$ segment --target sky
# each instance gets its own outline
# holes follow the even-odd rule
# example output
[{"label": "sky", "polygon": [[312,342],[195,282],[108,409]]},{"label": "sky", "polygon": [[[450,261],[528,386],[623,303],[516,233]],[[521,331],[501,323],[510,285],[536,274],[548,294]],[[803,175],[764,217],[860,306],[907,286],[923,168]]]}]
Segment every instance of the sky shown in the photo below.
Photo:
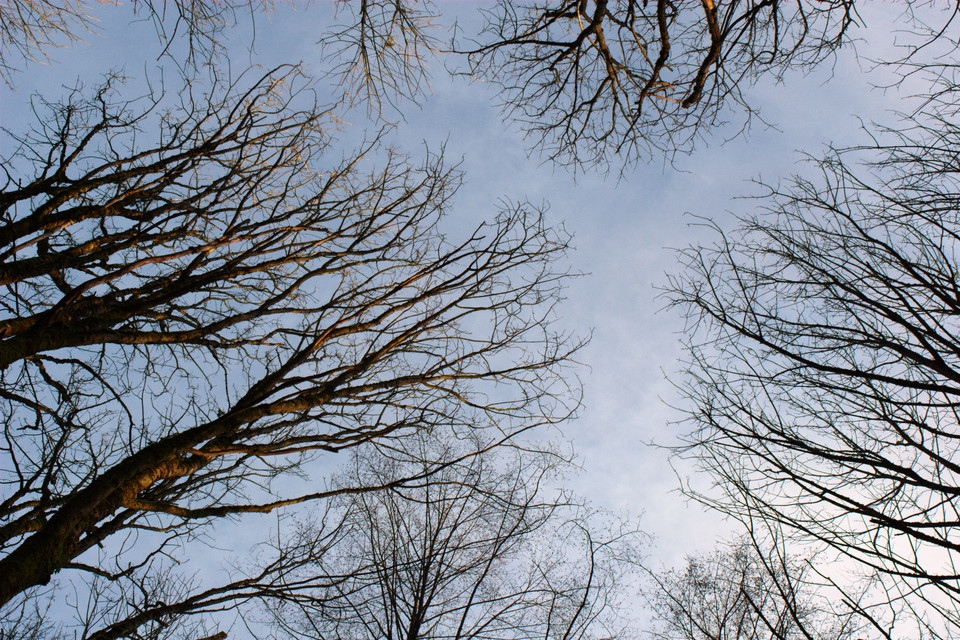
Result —
[{"label": "sky", "polygon": [[[585,404],[578,418],[563,428],[578,455],[583,471],[569,480],[569,487],[602,508],[641,517],[641,527],[654,537],[650,555],[667,566],[680,562],[685,554],[707,550],[730,531],[728,523],[689,504],[676,491],[680,478],[701,486],[708,482],[687,466],[672,468],[667,451],[650,443],[669,445],[679,432],[676,394],[669,381],[680,370],[682,320],[664,307],[659,291],[667,274],[677,269],[674,250],[711,237],[693,216],[708,217],[729,230],[737,214],[748,214],[757,203],[737,198],[757,193],[756,179],[775,184],[809,168],[802,163],[805,154],[820,156],[828,144],[845,147],[866,141],[862,122],[896,123],[893,112],[909,110],[910,87],[872,88],[897,83],[890,69],[874,69],[868,60],[888,58],[896,36],[892,24],[900,9],[894,2],[867,2],[860,11],[867,28],[859,30],[858,57],[848,50],[811,74],[788,73],[781,84],[767,80],[747,90],[747,98],[772,126],[756,121],[746,135],[724,142],[739,129],[739,124],[717,130],[689,156],[678,156],[671,165],[659,157],[617,176],[555,167],[528,153],[521,131],[500,116],[491,86],[447,76],[441,59],[433,62],[432,95],[403,109],[404,120],[390,134],[391,143],[414,154],[445,145],[448,158],[461,158],[465,181],[451,215],[466,226],[493,215],[499,198],[549,204],[548,221],[565,227],[575,238],[568,268],[584,275],[570,282],[558,326],[593,339],[579,357]],[[130,24],[128,6],[98,8],[99,31],[76,45],[54,51],[50,64],[32,64],[15,78],[17,89],[4,88],[0,108],[3,126],[17,131],[28,118],[27,99],[34,91],[49,97],[81,83],[90,86],[109,69],[122,69],[136,86],[146,72],[155,77],[156,45],[148,23]],[[251,64],[268,68],[280,62],[304,62],[308,70],[319,67],[318,35],[332,14],[329,0],[279,5],[269,19],[258,19],[254,33],[246,22],[229,33],[231,66],[237,71]],[[343,125],[345,139],[360,139],[371,125],[360,110]],[[467,26],[479,2],[439,2],[440,10],[456,12]]]}]

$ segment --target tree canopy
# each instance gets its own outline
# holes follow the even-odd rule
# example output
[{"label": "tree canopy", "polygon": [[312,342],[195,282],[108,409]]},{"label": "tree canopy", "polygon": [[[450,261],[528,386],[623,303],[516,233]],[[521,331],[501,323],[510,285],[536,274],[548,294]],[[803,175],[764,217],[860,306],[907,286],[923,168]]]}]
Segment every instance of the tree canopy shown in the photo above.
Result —
[{"label": "tree canopy", "polygon": [[957,355],[958,192],[956,157],[960,132],[953,113],[927,110],[899,129],[879,132],[873,147],[837,150],[814,162],[820,176],[799,180],[764,197],[762,212],[742,218],[740,228],[730,233],[717,229],[719,241],[683,252],[684,270],[673,279],[668,296],[687,313],[690,329],[688,370],[681,384],[689,402],[691,432],[682,456],[691,456],[717,478],[722,492],[705,499],[743,521],[757,519],[783,526],[799,539],[820,543],[868,571],[879,573],[890,602],[915,608],[920,620],[937,611],[925,633],[955,633],[960,577],[956,569],[957,481]]},{"label": "tree canopy", "polygon": [[[401,440],[426,429],[474,440],[478,451],[569,415],[577,401],[557,374],[579,343],[550,331],[551,306],[564,277],[551,266],[568,241],[527,204],[512,204],[464,238],[447,238],[440,222],[457,188],[458,174],[433,155],[420,164],[387,152],[380,167],[365,159],[374,145],[329,163],[328,113],[303,99],[298,70],[281,68],[194,96],[189,86],[175,109],[124,100],[112,79],[88,99],[77,94],[64,104],[42,104],[37,128],[16,140],[3,193],[3,343],[4,487],[0,600],[28,596],[64,569],[114,581],[137,580],[172,553],[176,541],[219,517],[274,509],[339,494],[390,486],[404,479],[291,494],[280,481],[318,456],[360,447],[402,458]],[[437,458],[416,474],[429,475],[454,461]],[[96,561],[87,553],[105,546],[114,551]],[[128,547],[121,540],[156,540]]]},{"label": "tree canopy", "polygon": [[[15,95],[19,74],[64,45],[97,34],[96,3],[13,0],[0,7],[0,76],[33,119],[25,130],[3,130],[0,206],[0,638],[226,638],[218,617],[226,610],[294,637],[586,638],[624,633],[614,607],[638,558],[635,529],[602,530],[589,510],[555,485],[570,457],[540,432],[577,414],[580,384],[571,368],[585,341],[558,328],[570,238],[537,204],[502,199],[479,225],[451,224],[462,175],[439,148],[412,156],[393,146],[391,126],[427,95],[435,68],[488,83],[505,116],[525,131],[529,149],[570,170],[627,166],[689,152],[729,119],[746,126],[757,109],[750,88],[831,62],[865,27],[854,0],[565,0],[499,3],[483,10],[479,29],[444,32],[442,3],[378,0],[343,1],[317,30],[317,63],[236,69],[228,37],[243,21],[262,26],[272,2],[136,2],[124,9],[153,26],[160,49],[157,73],[138,94],[117,72],[59,97]],[[958,626],[956,431],[960,349],[957,340],[957,127],[949,11],[941,29],[916,22],[907,1],[904,15],[918,43],[897,60],[902,73],[934,76],[925,107],[898,129],[879,132],[873,147],[837,150],[815,163],[821,175],[774,189],[735,232],[714,224],[718,242],[688,249],[666,295],[688,318],[684,390],[692,430],[681,452],[714,476],[720,492],[699,498],[730,515],[826,548],[875,575],[889,611],[908,610],[927,635]],[[782,547],[757,544],[691,564],[685,574],[655,572],[663,597],[653,603],[687,637],[847,637],[856,626],[824,626],[807,595],[809,571]],[[189,558],[219,523],[269,513],[277,517],[258,553],[216,576],[191,574]],[[344,143],[343,118],[365,111],[370,134],[356,146]],[[844,605],[890,636],[884,617],[848,593]],[[946,47],[948,57],[925,63],[930,44]],[[321,77],[335,86],[330,101],[317,84]]]}]

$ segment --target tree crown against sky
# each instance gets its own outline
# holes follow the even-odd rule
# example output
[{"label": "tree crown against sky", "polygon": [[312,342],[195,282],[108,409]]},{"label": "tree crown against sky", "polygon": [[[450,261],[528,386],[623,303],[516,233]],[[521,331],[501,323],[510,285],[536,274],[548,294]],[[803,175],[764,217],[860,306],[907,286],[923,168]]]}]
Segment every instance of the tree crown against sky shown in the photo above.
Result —
[{"label": "tree crown against sky", "polygon": [[[671,2],[667,0],[504,2],[482,9],[483,19],[453,30],[453,39],[444,27],[450,7],[430,1],[361,0],[336,2],[332,25],[318,24],[318,44],[325,63],[320,74],[335,78],[344,97],[376,117],[403,118],[404,103],[429,94],[430,75],[446,65],[454,72],[490,82],[497,89],[503,113],[522,126],[531,147],[555,163],[577,167],[622,166],[690,151],[714,129],[734,120],[746,127],[757,112],[749,89],[758,81],[783,81],[786,74],[828,65],[840,49],[854,49],[855,41],[870,32],[854,0],[809,1],[757,0]],[[203,64],[223,54],[222,40],[232,25],[248,23],[266,28],[274,2],[140,2],[134,4],[135,15],[154,24],[159,39],[170,44],[186,42],[177,54],[191,65]],[[3,61],[8,83],[23,56],[43,59],[58,42],[96,31],[96,22],[83,12],[84,4],[18,0],[0,11],[0,25],[6,46]],[[913,10],[924,3],[911,0],[902,4],[903,22],[914,35],[913,47],[937,38],[953,21],[948,11],[918,19]],[[898,60],[910,59],[910,47],[896,55]],[[438,54],[460,53],[439,63]]]},{"label": "tree crown against sky", "polygon": [[761,538],[751,531],[710,552],[688,557],[682,568],[652,573],[654,587],[647,594],[655,623],[650,636],[666,640],[750,640],[761,638],[776,640],[849,640],[869,631],[857,613],[829,601],[829,597],[810,578],[816,571],[809,559],[788,554],[780,544],[765,545]]},{"label": "tree crown against sky", "polygon": [[680,456],[692,458],[717,479],[719,492],[700,497],[739,520],[775,523],[798,540],[824,547],[877,579],[886,593],[881,602],[895,604],[920,621],[922,634],[954,634],[958,623],[957,520],[957,356],[958,190],[956,156],[960,143],[953,100],[943,100],[957,88],[947,76],[941,76],[940,97],[947,110],[928,110],[905,122],[901,129],[878,131],[873,147],[836,150],[814,162],[821,175],[770,191],[759,214],[744,217],[735,232],[717,230],[719,241],[683,252],[684,271],[673,280],[668,296],[686,311],[689,323],[688,368],[682,382],[693,430]]},{"label": "tree crown against sky", "polygon": [[[344,519],[331,528],[321,519],[299,521],[287,553],[305,558],[290,577],[320,575],[341,577],[305,596],[269,607],[271,624],[295,638],[340,637],[358,638],[590,638],[599,634],[616,637],[629,632],[630,617],[618,610],[632,585],[627,571],[638,559],[643,537],[634,527],[603,525],[601,515],[559,493],[546,491],[559,468],[554,457],[537,452],[500,449],[450,467],[418,483],[388,491],[341,497]],[[348,484],[367,484],[371,478],[412,476],[404,465],[379,463],[360,457],[344,481]],[[301,545],[311,549],[326,530],[337,532],[339,542],[320,553],[301,554]],[[435,447],[439,444],[433,438],[421,440],[419,446]],[[426,459],[438,457],[435,453],[420,456]]]},{"label": "tree crown against sky", "polygon": [[[431,429],[470,437],[472,456],[567,416],[578,402],[559,374],[578,345],[549,327],[563,280],[553,265],[567,246],[565,235],[546,225],[537,207],[509,203],[495,220],[461,236],[445,233],[444,218],[459,178],[436,156],[418,162],[374,144],[347,153],[329,133],[339,113],[313,105],[296,68],[230,76],[216,64],[222,23],[182,10],[206,3],[155,5],[140,5],[169,44],[185,32],[192,57],[181,70],[188,83],[167,87],[163,102],[130,102],[116,83],[41,106],[35,130],[15,133],[3,197],[5,262],[4,375],[5,451],[13,461],[5,502],[7,624],[23,629],[58,576],[75,575],[95,598],[82,623],[89,638],[177,634],[173,620],[323,586],[322,580],[289,585],[283,556],[260,574],[213,587],[160,578],[180,543],[217,518],[393,486],[394,481],[289,493],[283,479],[307,470],[312,456],[359,447],[387,459],[408,457],[407,436]],[[532,143],[560,163],[632,162],[649,154],[681,150],[741,99],[750,81],[830,57],[856,22],[853,3],[658,3],[501,4],[469,50],[466,71],[499,81],[506,107],[532,127]],[[378,112],[422,95],[425,56],[440,46],[429,34],[432,5],[397,2],[347,3],[325,42],[348,97]],[[465,461],[457,458],[420,460],[427,468],[395,482],[422,480]],[[227,6],[226,24],[247,5]],[[62,26],[84,17],[68,11]]]},{"label": "tree crown against sky", "polygon": [[[4,468],[2,595],[14,627],[23,623],[21,605],[46,593],[43,586],[62,571],[105,583],[101,605],[118,617],[98,637],[123,637],[125,619],[151,625],[178,611],[149,606],[137,589],[175,558],[178,544],[218,518],[272,510],[333,495],[390,485],[326,488],[318,477],[309,491],[292,493],[283,478],[305,472],[316,456],[361,447],[382,456],[404,458],[403,439],[428,429],[467,439],[476,446],[464,456],[509,443],[531,428],[565,419],[578,403],[559,373],[579,342],[554,334],[549,325],[564,277],[552,267],[568,239],[545,225],[541,213],[525,203],[507,204],[496,218],[455,240],[444,234],[442,220],[460,177],[433,154],[419,164],[392,152],[381,154],[382,166],[365,159],[376,143],[349,155],[331,148],[328,112],[313,105],[296,68],[282,68],[225,85],[184,87],[175,105],[127,101],[113,78],[89,97],[74,94],[67,103],[42,105],[36,129],[15,139],[2,199],[4,260],[3,376]],[[421,478],[456,460],[427,460]],[[248,592],[235,588],[219,602],[249,598]],[[181,593],[185,609],[211,606]]]}]

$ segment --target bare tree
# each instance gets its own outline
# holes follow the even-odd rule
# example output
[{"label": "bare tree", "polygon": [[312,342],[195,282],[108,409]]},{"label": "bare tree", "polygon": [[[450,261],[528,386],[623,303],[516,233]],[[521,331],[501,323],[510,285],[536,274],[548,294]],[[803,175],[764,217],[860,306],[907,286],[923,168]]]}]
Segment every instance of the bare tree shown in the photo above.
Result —
[{"label": "bare tree", "polygon": [[[711,0],[680,2],[667,0],[554,0],[539,2],[502,2],[485,13],[479,33],[457,31],[450,49],[468,56],[463,74],[492,82],[498,89],[503,110],[529,133],[532,146],[557,163],[574,165],[625,164],[686,151],[714,127],[742,114],[744,128],[756,113],[747,91],[758,79],[782,80],[789,70],[808,70],[832,58],[839,49],[853,45],[857,28],[866,28],[854,0]],[[420,99],[429,88],[430,64],[444,51],[437,35],[443,8],[430,0],[339,0],[333,5],[337,14],[317,28],[326,68],[321,74],[336,79],[345,97],[374,117],[402,118],[401,101]],[[133,4],[136,15],[151,19],[166,52],[184,42],[183,52],[173,56],[195,66],[221,56],[223,30],[248,17],[254,23],[274,6],[272,1],[186,2],[159,3],[141,0]],[[61,39],[74,39],[92,27],[82,5],[19,0],[0,10],[0,26],[8,49],[0,60],[6,69],[18,66],[9,53],[42,56]],[[904,25],[921,43],[950,43],[948,30],[953,14],[934,28],[915,17],[914,8],[926,2],[904,2]],[[911,60],[908,52],[898,63]]]},{"label": "bare tree", "polygon": [[[634,531],[621,531],[609,539],[593,529],[582,508],[554,495],[544,485],[556,463],[552,457],[531,450],[520,454],[474,457],[464,464],[451,466],[415,486],[405,486],[389,491],[350,496],[345,502],[346,519],[336,525],[344,533],[341,542],[293,575],[306,577],[318,574],[328,576],[328,587],[286,602],[272,611],[272,622],[295,638],[414,638],[489,639],[618,637],[628,612],[615,611],[625,569],[635,567],[623,557],[634,552],[640,536]],[[423,474],[427,467],[410,468],[363,460],[347,485],[368,484],[375,478],[397,478]],[[312,544],[317,535],[317,527],[302,524],[295,539]],[[425,442],[427,449],[416,456],[426,459],[437,457],[437,442]]]},{"label": "bare tree", "polygon": [[79,38],[78,31],[83,32],[89,29],[87,17],[81,5],[74,2],[56,3],[42,0],[26,1],[15,0],[0,6],[0,72],[9,83],[11,69],[8,50],[13,49],[21,57],[31,59],[37,56],[46,58],[48,49],[59,39],[69,42]]},{"label": "bare tree", "polygon": [[[344,161],[331,161],[330,114],[314,105],[296,68],[281,68],[255,78],[183,86],[177,105],[122,99],[113,79],[87,99],[76,93],[65,103],[36,102],[37,125],[9,145],[1,203],[0,410],[3,425],[0,521],[0,601],[14,608],[61,571],[111,584],[130,579],[145,585],[150,569],[176,554],[176,542],[219,518],[256,513],[374,486],[320,487],[292,494],[280,479],[309,471],[311,459],[358,447],[402,457],[397,442],[427,428],[465,437],[483,430],[491,447],[530,428],[565,418],[577,403],[558,373],[577,344],[553,333],[548,324],[564,277],[552,267],[567,239],[545,226],[539,212],[523,204],[508,205],[495,220],[454,241],[443,232],[442,217],[457,187],[458,175],[433,156],[419,166],[372,143]],[[453,461],[432,460],[416,474],[424,477]]]},{"label": "bare tree", "polygon": [[851,28],[861,23],[853,0],[807,1],[743,0],[687,2],[632,0],[558,0],[550,2],[501,2],[487,13],[487,25],[472,46],[467,46],[471,71],[498,85],[505,112],[519,121],[545,155],[556,162],[573,165],[603,163],[617,158],[627,164],[664,152],[668,157],[689,147],[704,131],[726,118],[732,105],[751,113],[744,90],[759,77],[781,78],[786,69],[813,67],[850,42]]},{"label": "bare tree", "polygon": [[920,115],[901,131],[882,131],[874,147],[836,151],[815,163],[820,177],[800,180],[763,198],[764,211],[741,221],[741,227],[710,246],[695,247],[682,253],[685,270],[673,279],[668,296],[687,313],[690,325],[689,364],[683,384],[694,428],[681,455],[694,458],[716,478],[723,490],[710,503],[742,519],[761,518],[835,550],[841,557],[857,561],[861,571],[886,573],[890,599],[937,611],[934,627],[955,629],[960,595],[958,527],[958,417],[960,390],[958,266],[960,193],[956,161],[960,130],[954,119],[930,113]]},{"label": "bare tree", "polygon": [[[22,70],[24,60],[35,60],[50,62],[51,49],[73,45],[98,31],[98,22],[94,15],[103,5],[116,4],[107,0],[6,0],[0,7],[0,76],[9,86],[13,86],[13,71]],[[274,5],[273,0],[175,0],[168,2],[149,0],[134,0],[131,4],[133,18],[150,20],[161,42],[168,48],[176,42],[185,42],[185,50],[176,52],[182,63],[197,65],[208,62],[224,53],[221,42],[224,30],[235,25],[245,14],[255,19],[257,15],[268,12]]]},{"label": "bare tree", "polygon": [[345,96],[356,105],[365,105],[368,115],[378,118],[400,115],[400,99],[417,100],[429,90],[428,64],[438,58],[442,46],[434,34],[439,16],[434,3],[424,0],[413,2],[402,0],[361,1],[337,0],[338,16],[319,41],[323,54],[330,62],[329,76],[336,78]]},{"label": "bare tree", "polygon": [[810,560],[787,555],[779,544],[772,544],[765,550],[758,539],[748,534],[710,553],[687,558],[685,568],[652,574],[656,588],[648,594],[656,625],[653,635],[664,640],[760,640],[826,639],[837,640],[853,637],[860,621],[859,611],[849,608],[842,610],[830,603],[822,590],[811,582]]}]

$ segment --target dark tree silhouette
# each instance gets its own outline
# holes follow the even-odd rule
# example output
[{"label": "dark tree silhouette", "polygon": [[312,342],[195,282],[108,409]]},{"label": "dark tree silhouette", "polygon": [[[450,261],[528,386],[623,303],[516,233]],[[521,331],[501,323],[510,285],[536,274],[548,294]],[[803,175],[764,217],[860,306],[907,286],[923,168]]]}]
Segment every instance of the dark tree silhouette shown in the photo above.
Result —
[{"label": "dark tree silhouette", "polygon": [[[260,512],[374,486],[323,488],[291,495],[278,480],[305,471],[316,456],[361,447],[401,456],[395,442],[426,429],[474,439],[483,430],[486,446],[510,441],[518,432],[567,417],[576,403],[557,374],[576,344],[552,333],[548,325],[563,277],[552,268],[567,239],[545,226],[538,210],[511,204],[494,220],[455,240],[444,235],[442,219],[459,179],[436,155],[417,168],[406,158],[370,145],[344,161],[330,161],[329,114],[313,105],[296,69],[278,69],[257,79],[184,86],[178,107],[120,98],[112,80],[87,100],[76,94],[63,104],[37,103],[37,127],[8,148],[1,206],[0,409],[3,417],[3,499],[0,503],[0,601],[12,606],[65,569],[110,582],[143,577],[153,563],[176,553],[176,540],[221,517]],[[431,459],[417,475],[427,475],[452,461]],[[95,557],[104,545],[118,556]],[[139,535],[142,542],[127,550],[130,535]]]},{"label": "dark tree silhouette", "polygon": [[773,0],[707,0],[684,2],[665,0],[559,0],[548,2],[501,2],[487,13],[487,26],[471,45],[463,46],[470,59],[470,71],[498,85],[505,112],[519,121],[545,155],[560,164],[631,163],[664,153],[667,157],[689,148],[704,131],[724,120],[735,105],[749,114],[752,110],[744,90],[759,77],[781,78],[789,68],[809,68],[825,60],[850,41],[851,31],[860,21],[853,0],[801,1]]},{"label": "dark tree silhouette", "polygon": [[960,587],[956,530],[958,523],[958,414],[960,391],[958,255],[960,196],[956,152],[960,145],[960,129],[952,118],[927,112],[897,131],[883,131],[875,147],[835,151],[816,163],[820,176],[801,180],[764,198],[765,211],[743,220],[740,228],[711,246],[696,247],[682,253],[685,270],[673,279],[668,296],[689,315],[689,366],[682,387],[688,399],[693,430],[681,455],[693,457],[716,477],[723,491],[710,499],[714,505],[742,519],[759,518],[829,547],[867,572],[886,574],[891,599],[938,610],[939,630],[956,626]]},{"label": "dark tree silhouette", "polygon": [[[575,165],[625,165],[687,151],[715,126],[740,117],[745,128],[756,113],[747,91],[759,79],[781,81],[789,70],[809,70],[826,61],[867,31],[854,0],[550,0],[501,3],[486,11],[479,32],[457,30],[450,48],[468,56],[460,73],[491,82],[498,90],[504,112],[528,132],[532,146],[557,163]],[[317,28],[325,69],[320,74],[337,79],[346,99],[375,118],[402,119],[402,100],[417,100],[428,92],[431,63],[445,48],[438,33],[445,7],[429,0],[339,0],[332,5],[336,15]],[[134,15],[151,19],[161,41],[194,68],[223,55],[223,30],[244,20],[268,28],[263,16],[275,6],[271,0],[164,2],[137,0]],[[17,0],[0,9],[0,33],[7,47],[0,60],[7,78],[23,56],[44,58],[60,41],[78,38],[94,27],[77,3]],[[903,3],[905,30],[912,32],[917,43],[951,43],[948,31],[954,16],[953,8],[928,24],[913,11],[928,4],[911,0]],[[911,62],[909,50],[892,63]]]},{"label": "dark tree silhouette", "polygon": [[863,621],[856,611],[840,608],[827,601],[825,594],[810,582],[811,568],[808,560],[790,556],[776,543],[766,550],[756,538],[746,535],[730,544],[720,547],[711,553],[688,557],[683,568],[652,574],[655,587],[648,596],[656,625],[653,635],[664,640],[752,640],[760,638],[775,640],[840,640],[854,637]]},{"label": "dark tree silhouette", "polygon": [[402,117],[401,104],[403,99],[416,101],[429,91],[429,64],[437,59],[443,46],[434,33],[440,16],[434,2],[425,1],[413,2],[402,0],[359,1],[339,0],[336,4],[338,14],[331,27],[323,33],[319,42],[324,56],[330,63],[328,75],[337,79],[346,99],[355,105],[364,105],[368,115],[377,118]]},{"label": "dark tree silhouette", "polygon": [[[167,65],[183,50],[182,85],[132,100],[115,77],[87,95],[79,89],[62,102],[35,98],[36,125],[30,132],[4,132],[0,202],[0,453],[0,634],[42,637],[223,637],[204,615],[256,601],[291,607],[350,583],[367,593],[387,583],[362,583],[363,571],[291,577],[309,561],[334,557],[357,521],[347,519],[306,546],[279,546],[269,561],[215,585],[172,574],[187,546],[216,522],[347,495],[377,511],[391,499],[432,488],[452,491],[451,474],[530,429],[567,418],[579,402],[560,374],[579,344],[549,327],[565,275],[554,267],[568,240],[528,204],[509,204],[491,221],[463,234],[444,220],[459,177],[438,155],[416,163],[374,140],[353,153],[337,146],[334,112],[318,107],[296,67],[223,79],[221,30],[270,2],[146,2],[133,8],[155,24]],[[782,201],[780,227],[757,221],[743,233],[744,252],[758,261],[741,267],[737,244],[689,255],[693,277],[677,284],[677,302],[726,331],[711,349],[693,347],[691,394],[703,407],[694,447],[719,469],[735,460],[726,485],[751,497],[746,510],[777,518],[878,569],[955,594],[958,575],[926,566],[929,548],[953,560],[952,372],[957,354],[952,335],[952,164],[955,130],[947,121],[929,126],[924,144],[898,143],[881,165],[877,184],[861,181],[838,160],[827,162],[825,188],[808,183]],[[500,3],[470,53],[470,73],[498,82],[508,111],[525,123],[550,157],[562,163],[633,162],[655,148],[673,154],[738,103],[750,111],[741,91],[752,79],[818,63],[844,44],[857,19],[852,0],[789,3],[777,0],[686,3],[597,2]],[[346,5],[324,42],[348,103],[367,104],[373,116],[425,91],[434,5],[365,0]],[[92,25],[80,4],[19,0],[0,6],[3,76]],[[557,600],[539,613],[575,634],[590,612],[559,603],[591,602],[581,579],[539,590]],[[357,476],[355,484],[329,483],[320,465],[348,450],[409,473]],[[66,592],[85,593],[78,630],[59,629],[42,604]],[[421,457],[408,440],[427,431],[472,443],[458,454]],[[818,519],[826,504],[836,510],[827,525]],[[478,497],[453,493],[438,505]]]},{"label": "dark tree silhouette", "polygon": [[[628,616],[615,609],[626,584],[622,581],[626,556],[634,557],[641,537],[634,531],[621,530],[605,539],[581,507],[551,494],[549,477],[555,472],[556,459],[543,453],[514,451],[509,455],[489,455],[446,468],[413,487],[351,496],[342,501],[345,518],[333,527],[343,534],[340,542],[294,573],[292,577],[343,576],[338,580],[272,610],[272,623],[296,638],[413,638],[486,639],[618,637]],[[376,478],[400,478],[425,472],[427,467],[375,464],[362,460],[347,485],[367,484]],[[302,523],[294,539],[312,547],[322,528]],[[415,456],[426,459],[439,457],[436,442],[420,442],[427,447]],[[295,546],[284,554],[304,555]]]},{"label": "dark tree silhouette", "polygon": [[[25,60],[51,62],[51,51],[98,35],[99,23],[92,13],[97,5],[115,4],[107,0],[7,0],[0,7],[0,76],[9,86],[13,85],[13,73],[22,69]],[[275,3],[271,0],[132,0],[133,18],[150,20],[156,30],[157,38],[168,47],[181,42],[186,46],[177,54],[190,65],[202,64],[225,53],[221,43],[224,30],[240,21],[245,15],[254,20],[257,16],[270,10]]]}]

